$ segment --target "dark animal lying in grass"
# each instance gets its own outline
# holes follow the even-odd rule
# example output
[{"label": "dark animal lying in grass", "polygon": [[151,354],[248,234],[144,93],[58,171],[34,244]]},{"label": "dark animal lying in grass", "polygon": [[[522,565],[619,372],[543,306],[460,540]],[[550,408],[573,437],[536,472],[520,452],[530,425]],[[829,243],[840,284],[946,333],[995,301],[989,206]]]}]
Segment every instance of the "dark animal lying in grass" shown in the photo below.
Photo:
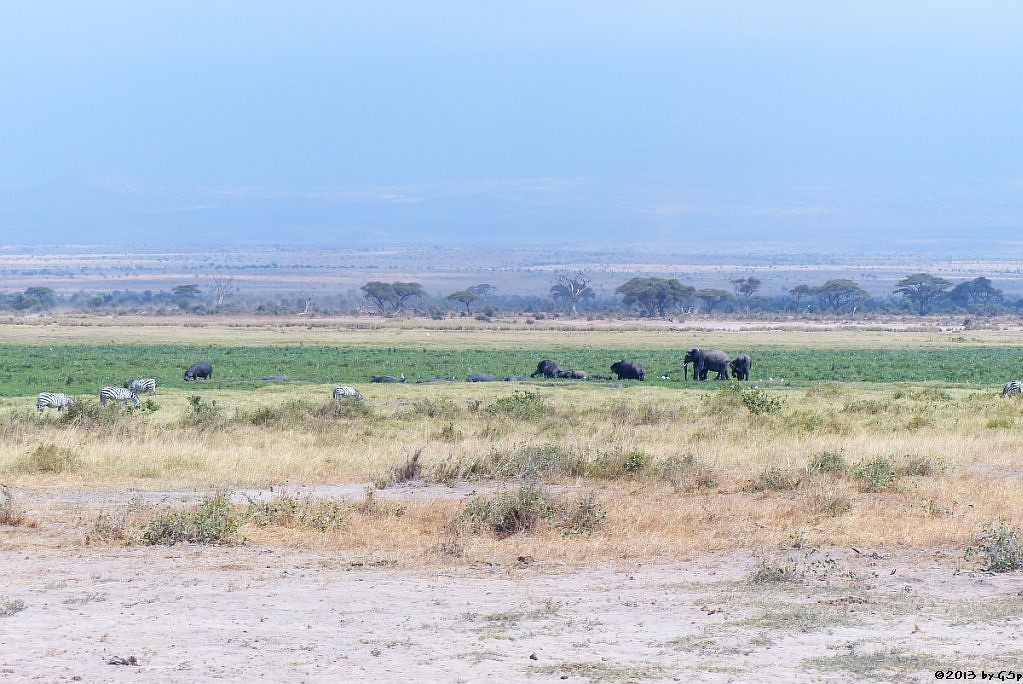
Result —
[{"label": "dark animal lying in grass", "polygon": [[532,376],[509,375],[504,378],[504,381],[509,382],[523,382],[531,380]]},{"label": "dark animal lying in grass", "polygon": [[570,370],[568,371],[561,371],[557,374],[559,378],[570,379],[578,379],[583,380],[587,378],[587,375],[585,371],[577,370]]},{"label": "dark animal lying in grass", "polygon": [[285,382],[289,380],[288,375],[284,374],[277,374],[273,375],[263,376],[262,380],[266,381],[279,382]]},{"label": "dark animal lying in grass", "polygon": [[465,380],[472,383],[477,382],[492,382],[497,380],[497,376],[492,374],[479,373],[470,375]]},{"label": "dark animal lying in grass", "polygon": [[402,374],[398,377],[387,375],[373,375],[370,382],[377,383],[402,383],[406,382],[405,376]]},{"label": "dark animal lying in grass", "polygon": [[542,375],[548,379],[558,377],[562,370],[558,364],[551,360],[543,360],[538,363],[536,370],[529,376],[533,378]]}]

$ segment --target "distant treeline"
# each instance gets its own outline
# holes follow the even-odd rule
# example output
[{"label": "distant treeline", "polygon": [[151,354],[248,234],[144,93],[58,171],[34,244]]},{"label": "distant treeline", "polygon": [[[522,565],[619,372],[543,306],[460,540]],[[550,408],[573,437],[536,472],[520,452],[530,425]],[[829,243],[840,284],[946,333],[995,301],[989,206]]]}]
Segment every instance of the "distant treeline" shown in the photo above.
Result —
[{"label": "distant treeline", "polygon": [[750,317],[774,314],[833,315],[960,313],[994,315],[1023,312],[1023,299],[1007,297],[989,278],[980,277],[956,283],[925,273],[911,274],[900,280],[890,294],[880,297],[872,296],[850,279],[835,279],[817,284],[801,284],[777,295],[762,295],[760,279],[749,277],[729,281],[729,288],[694,288],[674,278],[635,277],[619,285],[612,295],[597,295],[586,273],[555,276],[548,296],[529,296],[504,293],[484,282],[447,294],[428,293],[420,283],[372,281],[342,294],[316,295],[297,293],[266,295],[239,292],[230,276],[213,277],[204,289],[195,284],[180,285],[168,291],[115,290],[108,292],[78,292],[64,296],[47,287],[30,287],[21,292],[0,293],[0,310],[16,312],[68,311],[118,313],[228,313],[266,315],[339,315],[343,314],[418,315],[438,319],[453,316],[470,316],[481,319],[501,315],[558,316],[673,317],[698,313]]}]

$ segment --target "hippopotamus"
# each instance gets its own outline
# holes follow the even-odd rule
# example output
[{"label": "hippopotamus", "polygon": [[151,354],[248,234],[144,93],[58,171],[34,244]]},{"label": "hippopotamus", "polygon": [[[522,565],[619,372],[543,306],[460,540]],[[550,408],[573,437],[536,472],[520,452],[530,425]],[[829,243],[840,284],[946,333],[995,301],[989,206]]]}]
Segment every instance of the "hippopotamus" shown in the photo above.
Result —
[{"label": "hippopotamus", "polygon": [[212,379],[213,375],[213,369],[210,362],[197,362],[188,367],[183,377],[184,382],[198,379]]}]

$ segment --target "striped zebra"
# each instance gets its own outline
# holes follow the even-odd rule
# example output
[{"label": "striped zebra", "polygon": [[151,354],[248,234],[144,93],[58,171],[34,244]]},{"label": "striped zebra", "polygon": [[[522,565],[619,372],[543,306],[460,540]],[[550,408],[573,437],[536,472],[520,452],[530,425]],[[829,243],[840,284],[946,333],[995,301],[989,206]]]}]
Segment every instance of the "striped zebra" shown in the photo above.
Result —
[{"label": "striped zebra", "polygon": [[103,387],[99,393],[100,403],[105,404],[109,401],[125,402],[130,401],[137,409],[141,403],[136,393],[129,389],[120,387]]},{"label": "striped zebra", "polygon": [[156,380],[152,378],[146,378],[144,379],[135,379],[129,384],[128,389],[137,394],[146,393],[156,395]]},{"label": "striped zebra", "polygon": [[66,407],[75,404],[74,400],[64,393],[46,392],[42,392],[38,394],[37,403],[37,409],[41,414],[45,408],[55,408],[59,411]]},{"label": "striped zebra", "polygon": [[343,399],[348,398],[352,398],[358,401],[362,401],[363,399],[362,395],[354,388],[350,386],[340,385],[336,385],[332,393],[333,400],[340,402]]},{"label": "striped zebra", "polygon": [[1002,396],[1011,395],[1018,395],[1023,394],[1023,381],[1017,380],[1006,383],[1003,389]]}]

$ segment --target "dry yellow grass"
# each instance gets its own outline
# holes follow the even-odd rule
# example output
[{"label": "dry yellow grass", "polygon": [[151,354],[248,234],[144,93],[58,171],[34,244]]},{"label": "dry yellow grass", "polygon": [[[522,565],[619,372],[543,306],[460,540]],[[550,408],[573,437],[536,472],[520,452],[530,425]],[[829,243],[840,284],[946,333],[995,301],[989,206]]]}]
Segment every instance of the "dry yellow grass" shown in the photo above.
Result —
[{"label": "dry yellow grass", "polygon": [[[447,524],[463,504],[451,499],[412,501],[402,516],[356,515],[347,531],[326,533],[277,527],[245,528],[250,540],[284,546],[380,554],[406,562],[471,562],[526,555],[541,561],[595,562],[615,558],[688,558],[708,553],[783,543],[910,547],[965,546],[980,524],[999,517],[1023,522],[1017,461],[1021,403],[972,390],[910,391],[876,387],[769,390],[783,404],[777,412],[753,416],[736,397],[717,388],[687,393],[654,387],[618,389],[589,385],[532,388],[522,414],[490,408],[522,388],[457,384],[424,386],[362,386],[369,414],[335,418],[329,411],[329,387],[276,387],[252,392],[210,391],[202,395],[220,406],[220,421],[208,430],[189,425],[187,393],[166,390],[157,397],[159,412],[130,416],[88,429],[59,425],[54,415],[40,421],[10,400],[0,403],[0,480],[23,492],[225,489],[291,484],[369,483],[385,473],[389,465],[424,447],[423,475],[436,478],[452,465],[546,449],[590,465],[582,475],[559,471],[540,477],[560,491],[594,491],[608,513],[604,524],[592,533],[568,537],[551,528],[500,540],[487,534],[453,536]],[[890,485],[873,490],[853,474],[857,465],[878,457],[903,470]],[[26,460],[38,445],[53,445],[75,454],[71,470],[41,471]],[[701,466],[711,481],[701,486],[674,488],[662,472],[667,464],[685,464],[688,456]],[[841,473],[809,473],[807,464],[825,452],[839,453],[847,466]],[[287,408],[282,418],[254,425],[252,418],[260,408]],[[624,454],[641,453],[635,473],[615,471]],[[779,474],[777,488],[757,486],[766,471]]]}]

